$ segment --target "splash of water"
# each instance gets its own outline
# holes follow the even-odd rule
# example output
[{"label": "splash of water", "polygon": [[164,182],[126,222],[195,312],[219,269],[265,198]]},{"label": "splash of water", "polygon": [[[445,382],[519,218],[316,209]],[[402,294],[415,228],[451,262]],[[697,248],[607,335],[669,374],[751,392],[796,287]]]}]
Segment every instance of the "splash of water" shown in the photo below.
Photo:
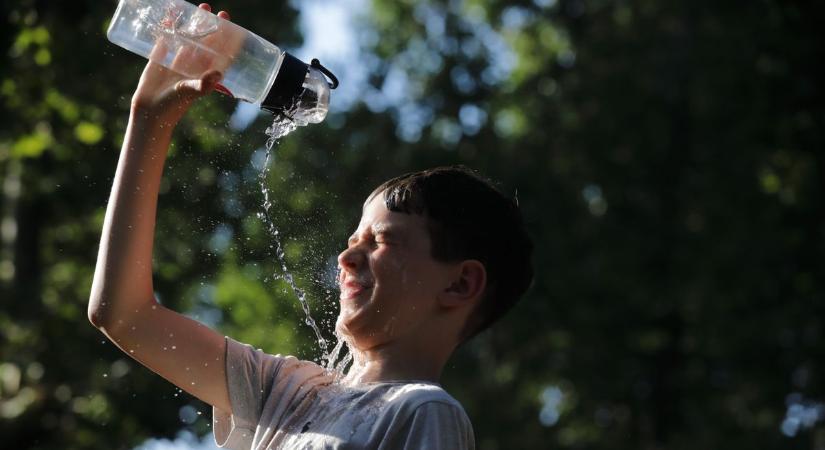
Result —
[{"label": "splash of water", "polygon": [[[340,381],[347,373],[348,366],[353,361],[353,356],[348,343],[341,335],[336,332],[337,343],[327,356],[326,361],[325,368],[328,373],[332,374],[335,381]],[[341,354],[343,349],[345,353]]]},{"label": "splash of water", "polygon": [[[289,116],[282,114],[277,114],[271,126],[266,129],[265,134],[269,137],[266,144],[267,156],[276,142],[283,137],[297,129],[300,124],[295,121]],[[264,166],[264,171],[266,171],[268,167]]]}]

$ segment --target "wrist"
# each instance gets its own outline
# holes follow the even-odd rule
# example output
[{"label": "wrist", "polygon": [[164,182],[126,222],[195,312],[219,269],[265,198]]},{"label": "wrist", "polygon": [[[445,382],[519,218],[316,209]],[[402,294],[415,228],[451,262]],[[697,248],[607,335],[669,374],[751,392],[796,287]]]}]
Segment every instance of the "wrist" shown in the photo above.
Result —
[{"label": "wrist", "polygon": [[129,124],[131,128],[138,130],[142,133],[154,136],[162,136],[167,135],[171,136],[180,119],[179,117],[171,117],[168,112],[161,112],[148,108],[132,105],[130,112]]}]

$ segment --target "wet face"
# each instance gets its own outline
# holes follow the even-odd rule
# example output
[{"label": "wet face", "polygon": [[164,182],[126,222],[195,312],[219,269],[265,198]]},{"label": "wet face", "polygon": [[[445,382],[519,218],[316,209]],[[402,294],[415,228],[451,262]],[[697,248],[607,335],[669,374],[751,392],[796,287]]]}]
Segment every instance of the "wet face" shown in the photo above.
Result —
[{"label": "wet face", "polygon": [[437,297],[451,284],[452,264],[437,262],[431,255],[431,243],[426,221],[422,216],[389,211],[386,206],[380,193],[365,204],[358,228],[349,239],[347,248],[338,256],[341,309],[336,326],[339,331],[348,336],[353,345],[364,350],[399,339],[412,336],[438,310]]}]

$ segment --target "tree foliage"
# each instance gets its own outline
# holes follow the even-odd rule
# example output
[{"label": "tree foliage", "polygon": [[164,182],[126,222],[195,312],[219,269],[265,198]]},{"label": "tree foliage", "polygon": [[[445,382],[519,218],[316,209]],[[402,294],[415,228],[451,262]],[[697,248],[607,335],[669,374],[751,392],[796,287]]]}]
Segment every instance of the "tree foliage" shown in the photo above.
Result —
[{"label": "tree foliage", "polygon": [[[526,297],[502,322],[461,349],[448,366],[443,383],[464,405],[473,422],[479,448],[671,448],[822,448],[825,443],[824,303],[825,185],[822,5],[814,3],[693,1],[689,2],[549,0],[506,2],[496,0],[406,1],[373,0],[356,28],[366,80],[357,102],[331,114],[325,123],[294,132],[275,146],[266,178],[287,258],[328,337],[337,312],[329,272],[335,255],[357,221],[364,197],[386,177],[439,164],[466,164],[500,181],[503,190],[517,196],[536,244],[536,281]],[[23,0],[4,9],[0,43],[5,52],[0,69],[0,179],[2,183],[0,262],[0,433],[10,448],[132,448],[151,436],[172,436],[182,428],[208,434],[211,410],[128,358],[87,323],[86,308],[100,231],[133,89],[144,61],[106,42],[104,33],[114,6],[107,2],[46,2]],[[177,130],[160,197],[154,264],[158,299],[236,338],[267,350],[315,358],[319,355],[294,296],[283,280],[265,224],[260,218],[265,115],[241,132],[227,125],[236,103],[216,95],[198,103]],[[301,45],[297,11],[290,4],[243,0],[231,3],[232,20],[287,48]],[[183,424],[178,413],[189,404],[204,414]]]}]

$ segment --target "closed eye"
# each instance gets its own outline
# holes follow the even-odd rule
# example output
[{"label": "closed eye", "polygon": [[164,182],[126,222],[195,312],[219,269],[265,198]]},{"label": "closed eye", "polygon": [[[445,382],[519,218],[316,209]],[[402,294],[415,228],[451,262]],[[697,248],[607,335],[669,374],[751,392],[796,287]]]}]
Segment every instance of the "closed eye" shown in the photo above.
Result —
[{"label": "closed eye", "polygon": [[372,246],[379,245],[383,245],[389,243],[384,239],[380,239],[371,234],[365,236],[361,239],[355,236],[350,237],[347,242],[347,247],[350,248],[357,245],[361,240],[365,241],[368,245]]},{"label": "closed eye", "polygon": [[359,242],[363,240],[372,246],[379,245],[394,245],[397,240],[397,236],[388,230],[383,230],[373,234],[371,231],[365,231],[360,236],[357,232],[348,238],[347,243],[348,248],[358,245]]}]

